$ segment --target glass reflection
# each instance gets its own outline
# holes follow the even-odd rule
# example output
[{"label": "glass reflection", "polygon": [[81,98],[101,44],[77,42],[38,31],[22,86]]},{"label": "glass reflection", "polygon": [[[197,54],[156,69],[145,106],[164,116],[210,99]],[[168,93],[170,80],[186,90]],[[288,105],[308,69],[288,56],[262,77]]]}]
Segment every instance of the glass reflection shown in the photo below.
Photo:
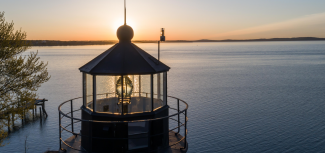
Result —
[{"label": "glass reflection", "polygon": [[[124,114],[131,114],[149,112],[154,111],[166,105],[166,90],[167,84],[165,83],[167,75],[163,73],[153,74],[153,86],[152,84],[153,90],[151,87],[151,75],[128,75],[118,76],[100,75],[96,76],[96,102],[93,104],[93,97],[92,93],[93,89],[93,75],[86,75],[85,82],[86,86],[85,97],[86,105],[89,109],[93,109],[93,105],[95,106],[96,112],[100,112],[119,115],[123,113]],[[123,102],[121,101],[123,96]]]}]

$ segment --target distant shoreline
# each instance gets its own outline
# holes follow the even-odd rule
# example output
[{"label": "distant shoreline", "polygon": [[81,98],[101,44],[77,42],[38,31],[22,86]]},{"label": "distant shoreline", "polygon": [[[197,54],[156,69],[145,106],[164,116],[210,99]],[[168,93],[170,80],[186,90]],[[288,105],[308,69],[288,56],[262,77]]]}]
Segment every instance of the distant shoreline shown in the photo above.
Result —
[{"label": "distant shoreline", "polygon": [[[230,39],[222,40],[211,40],[207,39],[195,40],[175,40],[165,41],[165,43],[184,43],[203,42],[257,42],[276,41],[325,41],[325,38],[309,37],[297,37],[293,38],[279,38],[261,39],[257,39],[237,40]],[[114,44],[118,42],[117,39],[115,42],[114,40],[108,41],[68,41],[50,40],[28,40],[26,41],[30,42],[31,46],[72,46],[91,45],[103,45]],[[137,41],[131,41],[134,43],[155,43],[158,41],[156,40],[141,40]]]}]

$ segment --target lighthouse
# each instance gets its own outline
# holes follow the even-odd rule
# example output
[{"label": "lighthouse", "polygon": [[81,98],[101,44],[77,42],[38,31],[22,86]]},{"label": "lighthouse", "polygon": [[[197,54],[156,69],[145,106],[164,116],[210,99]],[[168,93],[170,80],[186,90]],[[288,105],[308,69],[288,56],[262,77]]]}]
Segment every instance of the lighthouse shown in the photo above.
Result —
[{"label": "lighthouse", "polygon": [[[59,108],[60,151],[65,152],[110,152],[114,153],[127,152],[157,152],[167,153],[172,152],[176,153],[181,152],[186,152],[188,148],[187,137],[187,112],[188,106],[186,102],[178,98],[167,95],[167,78],[170,67],[158,60],[136,45],[131,42],[134,35],[133,28],[126,24],[126,19],[124,24],[118,28],[116,33],[119,42],[79,68],[82,76],[82,97],[69,100],[62,103]],[[62,131],[67,131],[74,135],[63,141],[61,134]],[[62,118],[68,118],[72,122],[65,127],[62,122]],[[62,111],[62,107],[67,107],[70,103],[71,112],[66,112]],[[74,103],[78,99],[82,100],[82,105],[76,107]],[[75,113],[81,113],[81,118],[73,117]],[[75,131],[76,124],[80,124],[80,131]],[[76,111],[72,108],[81,108]],[[162,35],[164,38],[164,32],[162,29]]]}]

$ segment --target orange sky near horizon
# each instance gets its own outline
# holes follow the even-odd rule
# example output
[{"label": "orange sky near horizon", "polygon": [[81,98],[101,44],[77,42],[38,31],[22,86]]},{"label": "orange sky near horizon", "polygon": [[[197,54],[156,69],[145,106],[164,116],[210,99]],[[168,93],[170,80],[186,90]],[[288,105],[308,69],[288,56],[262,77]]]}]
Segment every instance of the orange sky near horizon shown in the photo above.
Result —
[{"label": "orange sky near horizon", "polygon": [[[237,0],[220,1],[210,0],[199,1],[195,0],[167,0],[161,1],[139,0],[135,1],[127,0],[127,24],[133,28],[135,33],[133,40],[158,40],[160,35],[160,29],[165,27],[166,39],[170,40],[229,39],[243,39],[303,37],[325,37],[325,12],[322,6],[325,6],[325,1],[317,0],[306,1],[300,0],[291,0],[283,1],[279,0],[269,1],[249,0],[245,1]],[[116,33],[117,28],[123,24],[123,18],[124,14],[123,5],[123,0],[112,0],[108,1],[102,0],[94,1],[82,1],[74,0],[66,1],[60,0],[56,1],[16,0],[1,2],[0,11],[5,11],[6,22],[14,21],[16,30],[21,29],[27,32],[27,39],[34,40],[117,40]]]}]

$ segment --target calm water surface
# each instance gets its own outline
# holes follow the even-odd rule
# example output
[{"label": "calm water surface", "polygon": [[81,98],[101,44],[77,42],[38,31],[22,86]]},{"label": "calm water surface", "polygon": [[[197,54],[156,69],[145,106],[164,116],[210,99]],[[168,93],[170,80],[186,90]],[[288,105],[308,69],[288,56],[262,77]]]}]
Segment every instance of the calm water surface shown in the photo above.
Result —
[{"label": "calm water surface", "polygon": [[[188,129],[189,153],[202,152],[258,152],[325,152],[325,41],[317,41],[313,42],[260,42],[226,43],[162,43],[161,60],[171,67],[168,77],[168,94],[182,99],[188,102],[189,106],[188,117],[189,115]],[[112,45],[99,46],[44,47],[33,47],[30,51],[38,51],[42,61],[48,61],[48,70],[51,76],[50,81],[44,84],[38,91],[40,98],[47,98],[46,109],[50,117],[42,122],[37,120],[22,127],[11,134],[7,142],[11,142],[6,146],[0,148],[0,153],[11,152],[24,152],[24,143],[27,135],[28,152],[39,153],[49,150],[58,150],[59,146],[58,115],[58,105],[62,102],[82,95],[81,74],[77,69],[110,47]],[[136,44],[156,57],[157,44]]]}]

